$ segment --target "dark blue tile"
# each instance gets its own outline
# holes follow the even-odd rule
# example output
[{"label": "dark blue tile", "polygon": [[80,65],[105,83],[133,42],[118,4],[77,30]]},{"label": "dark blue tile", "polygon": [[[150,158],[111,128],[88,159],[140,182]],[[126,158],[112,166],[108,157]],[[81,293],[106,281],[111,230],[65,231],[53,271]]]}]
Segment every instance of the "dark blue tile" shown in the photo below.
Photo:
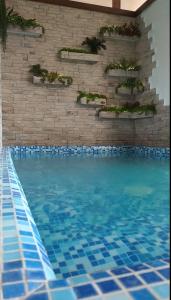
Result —
[{"label": "dark blue tile", "polygon": [[130,288],[140,286],[142,285],[141,281],[134,275],[129,275],[131,276],[128,276],[120,278],[119,279],[123,284],[125,287]]},{"label": "dark blue tile", "polygon": [[9,282],[22,281],[22,273],[19,269],[18,271],[14,271],[8,272],[2,274],[2,282]]},{"label": "dark blue tile", "polygon": [[59,280],[48,281],[48,284],[50,289],[55,288],[59,288],[68,286],[68,284],[66,280],[61,280],[63,279]]},{"label": "dark blue tile", "polygon": [[88,297],[95,296],[97,295],[97,293],[94,287],[92,286],[94,285],[89,284],[84,285],[75,287],[74,286],[74,291],[75,291],[78,298],[79,299],[80,299]]},{"label": "dark blue tile", "polygon": [[27,278],[30,280],[30,279],[33,280],[44,280],[45,278],[44,272],[42,271],[26,271]]},{"label": "dark blue tile", "polygon": [[10,270],[22,268],[22,261],[16,261],[12,262],[8,262],[3,264],[3,267],[5,271]]},{"label": "dark blue tile", "polygon": [[24,284],[20,283],[21,284],[12,284],[4,285],[2,289],[3,291],[3,295],[4,299],[10,299],[19,297],[24,296],[25,293]]},{"label": "dark blue tile", "polygon": [[156,298],[146,289],[143,289],[139,290],[130,292],[133,297],[133,299],[138,300],[156,300]]},{"label": "dark blue tile", "polygon": [[103,293],[107,293],[116,291],[120,290],[120,288],[116,283],[114,280],[107,280],[109,281],[98,282],[97,284],[100,288]]},{"label": "dark blue tile", "polygon": [[97,280],[98,279],[109,277],[111,276],[106,272],[98,272],[96,273],[92,273],[91,276],[95,279]]},{"label": "dark blue tile", "polygon": [[165,269],[158,270],[159,273],[165,278],[169,280],[170,278],[170,269],[169,268],[165,268]]},{"label": "dark blue tile", "polygon": [[137,265],[129,267],[134,271],[137,271],[146,270],[150,268],[143,264],[139,264]]},{"label": "dark blue tile", "polygon": [[125,274],[130,273],[130,270],[126,269],[128,268],[123,267],[121,268],[115,269],[111,271],[114,275],[121,275]]},{"label": "dark blue tile", "polygon": [[148,273],[144,273],[140,275],[145,281],[145,282],[149,284],[162,281],[163,280],[159,277],[160,276],[153,272],[146,272]]}]

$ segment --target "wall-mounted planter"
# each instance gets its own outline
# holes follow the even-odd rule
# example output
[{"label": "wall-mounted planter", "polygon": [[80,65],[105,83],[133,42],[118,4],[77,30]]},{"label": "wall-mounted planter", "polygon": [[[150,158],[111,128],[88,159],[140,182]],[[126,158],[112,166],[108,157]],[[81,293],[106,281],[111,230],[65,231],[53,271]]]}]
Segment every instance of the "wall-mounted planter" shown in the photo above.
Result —
[{"label": "wall-mounted planter", "polygon": [[45,80],[46,81],[42,82],[41,77],[33,76],[33,84],[41,86],[56,87],[68,87],[68,84],[64,84],[61,82],[57,80],[51,83],[50,82]]},{"label": "wall-mounted planter", "polygon": [[99,118],[102,119],[135,119],[133,120],[137,119],[152,118],[154,115],[151,113],[146,114],[144,113],[141,114],[137,113],[123,112],[119,114],[115,112],[105,111],[100,111],[99,114]]},{"label": "wall-mounted planter", "polygon": [[136,42],[140,39],[138,37],[134,36],[127,36],[121,35],[114,33],[110,35],[107,33],[105,33],[104,36],[105,39],[112,40],[117,40],[131,42]]},{"label": "wall-mounted planter", "polygon": [[60,54],[60,58],[64,60],[73,61],[78,61],[82,62],[93,63],[91,64],[99,62],[101,58],[101,56],[97,54],[81,53],[65,51],[61,51]]},{"label": "wall-mounted planter", "polygon": [[88,98],[84,97],[80,99],[80,103],[83,105],[87,105],[99,107],[97,106],[105,106],[107,101],[106,99],[102,98],[98,98],[92,101],[93,100],[87,101],[87,99]]},{"label": "wall-mounted planter", "polygon": [[134,78],[138,77],[139,73],[138,71],[128,71],[117,69],[112,69],[108,71],[108,76],[113,77],[123,77]]},{"label": "wall-mounted planter", "polygon": [[43,31],[42,27],[32,28],[25,30],[19,29],[21,28],[17,26],[13,27],[15,26],[8,26],[7,33],[13,35],[26,36],[33,37],[37,38],[35,37],[41,37],[43,35]]}]

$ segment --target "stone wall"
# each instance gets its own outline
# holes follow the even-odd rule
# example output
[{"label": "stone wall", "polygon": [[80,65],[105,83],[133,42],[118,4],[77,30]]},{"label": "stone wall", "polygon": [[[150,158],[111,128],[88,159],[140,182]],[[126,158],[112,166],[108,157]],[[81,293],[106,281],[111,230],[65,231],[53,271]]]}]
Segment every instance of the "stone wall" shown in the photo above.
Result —
[{"label": "stone wall", "polygon": [[[146,85],[149,90],[148,77],[154,66],[150,54],[150,43],[146,32],[136,48],[134,43],[123,41],[107,41],[107,50],[101,53],[101,61],[96,64],[92,64],[61,61],[56,54],[61,47],[79,47],[82,41],[88,36],[90,37],[96,35],[100,27],[107,24],[122,24],[133,20],[129,17],[89,11],[22,0],[6,1],[13,7],[22,15],[28,18],[36,18],[45,28],[45,35],[41,38],[26,37],[9,34],[6,53],[2,55],[3,132],[3,145],[82,145],[131,144],[168,145],[167,120],[165,112],[166,108],[159,102],[160,113],[153,119],[140,121],[126,120],[99,120],[94,109],[81,106],[76,103],[77,91],[82,90],[106,94],[110,98],[109,102],[117,104],[121,100],[113,94],[119,79],[107,77],[104,73],[105,66],[109,63],[122,57],[131,58],[137,56],[144,64],[142,75],[146,77]],[[73,77],[73,85],[66,88],[53,88],[34,86],[29,71],[30,66],[39,63],[50,71],[57,71]],[[140,101],[147,101],[150,95],[147,91]],[[157,99],[154,91],[150,91],[151,97]],[[158,134],[162,134],[163,138],[158,138]]]},{"label": "stone wall", "polygon": [[[130,58],[134,56],[135,48],[132,43],[113,41],[107,42],[107,51],[102,53],[101,62],[93,65],[87,64],[66,62],[60,61],[57,55],[58,50],[63,47],[79,47],[82,41],[88,36],[90,37],[96,35],[100,27],[107,24],[120,23],[131,20],[130,18],[83,10],[66,7],[50,5],[20,0],[10,1],[10,5],[14,7],[20,14],[28,18],[36,18],[45,28],[45,35],[41,38],[23,37],[9,34],[6,53],[3,56],[3,137],[4,145],[15,144],[63,145],[70,144],[127,144],[133,142],[133,125],[131,121],[99,121],[96,115],[95,109],[82,107],[76,104],[77,90],[83,90],[103,93],[112,98],[114,88],[115,80],[110,80],[104,76],[104,69],[107,63],[124,56]],[[74,81],[71,87],[58,89],[34,86],[31,81],[31,77],[28,71],[30,66],[39,63],[48,70],[61,72],[72,76]]]}]

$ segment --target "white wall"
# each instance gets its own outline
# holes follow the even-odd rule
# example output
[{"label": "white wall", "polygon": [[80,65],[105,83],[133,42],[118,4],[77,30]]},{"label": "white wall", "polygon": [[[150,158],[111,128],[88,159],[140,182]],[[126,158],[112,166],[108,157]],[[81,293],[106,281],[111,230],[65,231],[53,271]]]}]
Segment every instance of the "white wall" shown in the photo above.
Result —
[{"label": "white wall", "polygon": [[145,2],[147,1],[145,0],[121,0],[121,9],[129,10],[134,11],[139,7]]},{"label": "white wall", "polygon": [[153,4],[148,7],[142,14],[144,21],[146,26],[152,24],[152,29],[149,33],[149,37],[152,37],[152,43],[151,48],[155,50],[155,55],[153,58],[157,63],[156,67],[153,71],[150,81],[151,88],[156,88],[156,91],[159,96],[160,100],[164,100],[165,105],[169,105],[170,101],[170,97],[169,93],[170,89],[170,58],[169,54],[170,44],[169,24],[170,20],[169,10],[170,4],[170,0],[156,0]]},{"label": "white wall", "polygon": [[105,6],[112,7],[112,0],[72,0],[74,1],[86,3],[91,4],[100,5]]},{"label": "white wall", "polygon": [[0,45],[0,147],[2,147],[2,100],[1,85],[1,43]]}]

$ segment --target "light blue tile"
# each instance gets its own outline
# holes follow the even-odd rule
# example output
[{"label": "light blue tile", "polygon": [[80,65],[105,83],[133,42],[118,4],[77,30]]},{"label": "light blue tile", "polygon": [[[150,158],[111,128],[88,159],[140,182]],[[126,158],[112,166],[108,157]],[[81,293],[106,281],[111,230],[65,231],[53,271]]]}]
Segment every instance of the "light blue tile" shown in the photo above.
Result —
[{"label": "light blue tile", "polygon": [[154,287],[152,287],[152,288],[156,294],[157,296],[161,298],[161,300],[165,299],[169,299],[170,291],[170,289],[169,284],[165,283],[165,284],[158,285]]},{"label": "light blue tile", "polygon": [[72,289],[66,289],[64,290],[59,290],[51,292],[51,294],[52,300],[67,300],[65,299],[70,300],[75,300],[77,299]]}]

